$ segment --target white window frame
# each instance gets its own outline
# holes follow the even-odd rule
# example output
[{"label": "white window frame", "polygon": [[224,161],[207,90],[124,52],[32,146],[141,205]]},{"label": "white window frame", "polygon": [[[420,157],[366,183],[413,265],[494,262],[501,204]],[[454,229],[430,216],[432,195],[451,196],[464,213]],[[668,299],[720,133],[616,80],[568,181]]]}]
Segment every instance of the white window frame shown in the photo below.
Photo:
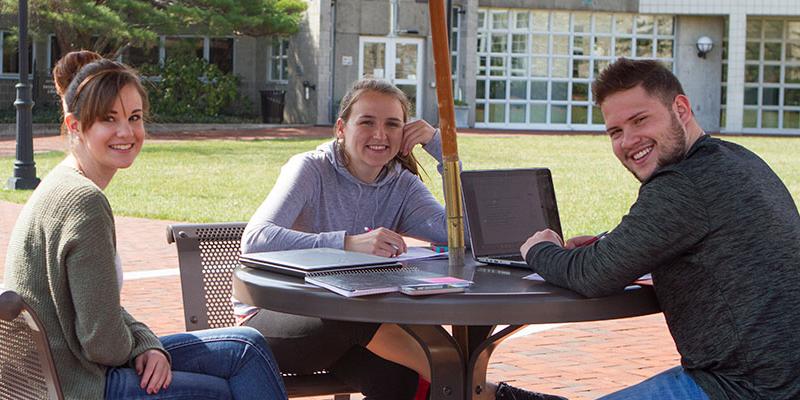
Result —
[{"label": "white window frame", "polygon": [[[608,64],[616,59],[616,43],[618,39],[630,40],[632,58],[656,58],[658,54],[658,40],[670,41],[672,45],[672,55],[658,58],[674,70],[674,56],[676,49],[674,30],[675,20],[671,15],[618,14],[604,12],[535,10],[492,8],[480,8],[478,12],[478,37],[475,111],[476,115],[475,127],[486,128],[587,130],[604,130],[599,109],[594,106],[590,86],[595,77],[595,65],[599,63]],[[627,18],[632,18],[631,32],[616,33],[616,19],[623,15]],[[602,55],[595,54],[595,38],[607,38],[610,44],[608,51]],[[648,54],[635,54],[637,39],[650,40],[650,50]],[[545,99],[534,99],[532,87],[543,83],[547,85],[547,94]],[[576,32],[576,19],[577,15],[588,16],[590,25],[583,32]],[[590,54],[579,54],[575,45],[576,39],[581,37],[588,42]],[[608,32],[601,31],[596,23],[598,16],[611,19],[611,27]],[[637,20],[648,21],[652,20],[652,32],[639,33]],[[565,83],[567,94],[566,98],[553,99],[555,86],[562,88]],[[534,107],[545,110],[544,122],[534,122]],[[524,86],[525,95],[512,99],[512,84],[517,87]],[[669,17],[671,31],[664,32],[659,29],[658,22]],[[581,99],[573,98],[575,84],[585,85],[585,93],[581,93]],[[554,46],[557,40],[567,42],[563,53],[554,53]],[[585,112],[585,121],[573,122],[573,110]],[[525,47],[515,52],[514,39],[525,35],[525,40],[517,42]],[[560,27],[558,32],[553,31],[556,18],[569,24]],[[577,71],[575,61],[585,61],[588,72],[584,69]],[[526,14],[528,23],[518,26],[517,17]],[[546,50],[534,52],[534,41],[542,46],[546,43]],[[495,99],[490,96],[492,86],[506,93],[495,93]],[[491,122],[492,113],[502,113],[502,118]],[[543,75],[533,69],[534,63],[542,68]],[[556,115],[565,118],[565,122],[554,122]],[[515,63],[523,69],[512,69]],[[493,48],[493,40],[500,44]],[[566,67],[566,71],[555,67]]]},{"label": "white window frame", "polygon": [[[288,55],[290,43],[288,38],[276,37],[272,39],[268,48],[267,77],[267,81],[280,84],[288,84]],[[283,76],[284,69],[282,64],[278,69],[280,75],[277,77],[272,76],[273,67],[276,62],[281,64],[286,63],[286,76]],[[273,52],[277,43],[278,49],[278,55],[274,55]]]}]

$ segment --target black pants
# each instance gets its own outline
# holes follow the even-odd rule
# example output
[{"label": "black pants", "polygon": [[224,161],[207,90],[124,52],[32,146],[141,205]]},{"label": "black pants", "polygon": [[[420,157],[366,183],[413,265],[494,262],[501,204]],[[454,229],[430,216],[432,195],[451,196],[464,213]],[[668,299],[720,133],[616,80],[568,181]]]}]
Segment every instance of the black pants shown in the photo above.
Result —
[{"label": "black pants", "polygon": [[382,358],[367,350],[366,346],[379,328],[381,324],[338,321],[281,313],[262,309],[244,324],[259,330],[268,342],[282,372],[302,374],[310,374],[324,369],[330,372],[341,381],[364,394],[368,400],[411,400],[415,394],[418,382],[418,374],[410,369]]}]

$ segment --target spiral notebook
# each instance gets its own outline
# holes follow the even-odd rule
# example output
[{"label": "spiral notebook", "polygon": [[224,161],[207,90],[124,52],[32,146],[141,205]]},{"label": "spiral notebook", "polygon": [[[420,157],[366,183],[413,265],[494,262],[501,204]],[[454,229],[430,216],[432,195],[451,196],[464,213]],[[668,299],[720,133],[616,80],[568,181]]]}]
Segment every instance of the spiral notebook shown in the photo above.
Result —
[{"label": "spiral notebook", "polygon": [[306,274],[305,282],[330,290],[338,294],[348,297],[352,297],[384,293],[399,292],[402,286],[425,284],[452,284],[468,286],[473,282],[467,280],[420,270],[412,266],[398,266],[342,271],[318,272]]}]

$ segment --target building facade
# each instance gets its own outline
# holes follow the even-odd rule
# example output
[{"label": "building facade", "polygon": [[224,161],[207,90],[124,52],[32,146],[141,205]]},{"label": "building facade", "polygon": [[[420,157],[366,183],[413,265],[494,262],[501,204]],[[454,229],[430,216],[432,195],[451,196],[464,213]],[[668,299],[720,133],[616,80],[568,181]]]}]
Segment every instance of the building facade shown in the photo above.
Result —
[{"label": "building facade", "polygon": [[[539,129],[562,131],[603,131],[603,117],[593,103],[590,83],[603,68],[618,57],[658,59],[670,67],[681,80],[703,128],[709,132],[771,134],[800,134],[800,1],[794,0],[559,0],[450,0],[451,56],[455,98],[468,105],[468,126],[480,128]],[[339,102],[352,82],[365,75],[389,79],[408,94],[414,105],[414,117],[437,122],[437,108],[428,5],[427,0],[310,0],[298,33],[289,38],[209,37],[193,35],[162,37],[158,47],[146,52],[132,50],[122,55],[122,61],[137,64],[168,59],[172,48],[180,44],[194,46],[197,55],[240,77],[242,94],[251,100],[255,112],[258,108],[260,90],[285,91],[284,123],[333,124]],[[13,102],[16,79],[16,49],[6,40],[14,21],[4,17],[0,21],[0,98]],[[40,77],[47,78],[49,68],[59,56],[52,37],[35,42],[30,51]],[[697,44],[701,36],[710,40],[712,49],[700,57]],[[52,88],[45,84],[40,99],[52,98]]]},{"label": "building facade", "polygon": [[[481,128],[540,129],[567,131],[603,131],[603,117],[593,103],[590,83],[603,68],[618,57],[658,59],[670,67],[681,80],[703,128],[709,132],[771,134],[800,134],[800,2],[793,0],[767,0],[756,2],[741,0],[627,0],[611,1],[589,0],[452,0],[451,39],[454,96],[469,106],[469,126]],[[312,0],[300,33],[289,39],[273,59],[286,63],[282,81],[272,80],[268,85],[287,89],[286,118],[291,123],[333,124],[336,109],[349,84],[365,74],[391,80],[407,93],[416,107],[415,117],[437,121],[436,99],[428,3],[423,0]],[[697,43],[702,36],[710,39],[712,49],[700,56]]]}]

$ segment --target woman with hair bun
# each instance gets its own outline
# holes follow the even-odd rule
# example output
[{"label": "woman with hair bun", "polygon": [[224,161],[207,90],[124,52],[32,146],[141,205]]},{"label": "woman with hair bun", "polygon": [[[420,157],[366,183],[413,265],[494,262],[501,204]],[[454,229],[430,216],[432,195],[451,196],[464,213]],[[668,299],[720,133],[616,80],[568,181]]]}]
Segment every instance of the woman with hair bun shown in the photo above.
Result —
[{"label": "woman with hair bun", "polygon": [[67,399],[130,399],[155,398],[186,399],[286,399],[287,395],[271,351],[261,335],[253,328],[232,328],[175,334],[159,338],[145,325],[137,321],[120,306],[120,291],[123,283],[121,263],[117,253],[113,213],[103,191],[119,169],[131,166],[142,147],[145,135],[144,121],[148,111],[147,95],[136,72],[123,64],[101,58],[94,53],[84,51],[66,54],[54,69],[54,77],[64,110],[64,129],[69,137],[69,155],[47,175],[32,195],[19,216],[9,241],[4,280],[7,287],[18,292],[36,311],[44,323],[60,381]]}]

